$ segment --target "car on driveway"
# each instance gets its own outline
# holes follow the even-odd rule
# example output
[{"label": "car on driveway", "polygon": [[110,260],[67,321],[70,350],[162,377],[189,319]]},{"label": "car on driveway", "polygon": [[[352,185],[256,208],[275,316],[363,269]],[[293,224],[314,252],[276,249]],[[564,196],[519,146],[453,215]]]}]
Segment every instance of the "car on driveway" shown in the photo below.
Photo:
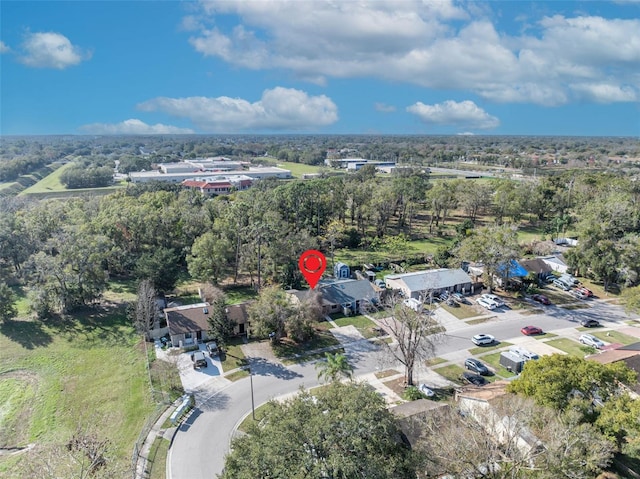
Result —
[{"label": "car on driveway", "polygon": [[480,305],[487,309],[492,310],[496,308],[497,306],[494,302],[490,301],[487,300],[481,297],[481,298],[476,299],[476,302]]},{"label": "car on driveway", "polygon": [[470,304],[470,303],[464,296],[464,295],[458,292],[454,292],[451,296],[458,302],[462,304]]},{"label": "car on driveway", "polygon": [[604,342],[599,339],[596,337],[590,334],[582,334],[579,339],[579,341],[583,344],[596,348],[596,349],[600,349],[605,346]]},{"label": "car on driveway", "polygon": [[471,384],[477,386],[482,386],[488,383],[486,379],[480,375],[469,372],[465,372],[460,376],[460,380],[465,383]]},{"label": "car on driveway", "polygon": [[574,290],[569,291],[569,292],[570,295],[578,299],[582,299],[583,300],[588,298],[589,297],[588,294],[578,289],[576,289]]},{"label": "car on driveway", "polygon": [[487,366],[480,361],[474,358],[466,359],[464,364],[466,369],[470,370],[483,376],[487,376],[491,375],[491,371],[487,367]]},{"label": "car on driveway", "polygon": [[539,327],[533,326],[529,325],[531,326],[526,326],[521,329],[521,333],[527,336],[543,334],[543,330]]},{"label": "car on driveway", "polygon": [[584,319],[580,321],[580,324],[584,327],[590,328],[593,327],[599,327],[601,326],[600,322],[594,319]]},{"label": "car on driveway", "polygon": [[480,297],[486,301],[492,302],[497,305],[496,306],[496,307],[500,307],[505,306],[505,302],[499,297],[493,294],[487,294],[489,293],[481,295],[483,296]]},{"label": "car on driveway", "polygon": [[535,301],[540,303],[544,305],[550,305],[551,303],[549,299],[545,296],[541,294],[533,294],[531,298]]},{"label": "car on driveway", "polygon": [[210,357],[214,357],[219,354],[219,349],[216,342],[214,341],[215,342],[210,342],[206,343],[206,348],[210,356]]},{"label": "car on driveway", "polygon": [[477,334],[471,338],[472,341],[475,345],[480,346],[493,344],[495,341],[495,337],[491,335],[487,334]]},{"label": "car on driveway", "polygon": [[582,292],[585,294],[589,297],[593,297],[593,292],[587,288],[583,286],[579,286],[577,289],[577,290]]},{"label": "car on driveway", "polygon": [[207,362],[206,357],[203,351],[195,351],[197,352],[191,354],[191,358],[193,363],[193,368],[196,369],[200,367],[204,367],[205,369],[208,365]]}]

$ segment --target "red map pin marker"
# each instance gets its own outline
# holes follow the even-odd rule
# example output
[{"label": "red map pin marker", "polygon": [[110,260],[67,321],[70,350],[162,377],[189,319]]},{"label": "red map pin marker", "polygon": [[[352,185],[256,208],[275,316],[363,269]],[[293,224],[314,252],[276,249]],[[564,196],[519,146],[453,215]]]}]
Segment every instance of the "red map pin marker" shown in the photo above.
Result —
[{"label": "red map pin marker", "polygon": [[320,251],[314,250],[307,250],[299,257],[299,269],[312,289],[314,289],[326,268],[326,258]]}]

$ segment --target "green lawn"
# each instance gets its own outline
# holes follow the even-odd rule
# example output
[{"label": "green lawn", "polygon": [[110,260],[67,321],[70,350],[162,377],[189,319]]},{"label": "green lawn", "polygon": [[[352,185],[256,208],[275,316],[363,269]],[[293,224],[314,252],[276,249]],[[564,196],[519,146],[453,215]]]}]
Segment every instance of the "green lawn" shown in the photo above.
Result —
[{"label": "green lawn", "polygon": [[149,479],[166,479],[166,469],[167,465],[166,463],[170,442],[166,439],[162,437],[157,437],[153,444],[149,453],[147,469],[150,469]]},{"label": "green lawn", "polygon": [[[312,339],[303,343],[297,343],[287,340],[286,338],[279,343],[281,344],[274,345],[273,349],[276,356],[280,358],[291,358],[297,355],[303,355],[307,352],[323,348],[337,346],[341,343],[328,331],[317,331]],[[303,360],[307,360],[305,355]]]},{"label": "green lawn", "polygon": [[[43,444],[62,443],[73,433],[79,424],[95,428],[113,444],[115,456],[124,464],[128,464],[134,444],[146,420],[156,408],[151,399],[144,349],[122,309],[101,310],[87,309],[63,320],[50,320],[46,322],[23,320],[6,321],[0,325],[0,447],[18,447],[33,443]],[[30,460],[26,453],[15,460],[0,460],[0,477],[23,477],[24,468],[21,462]]]},{"label": "green lawn", "polygon": [[563,351],[568,354],[582,358],[591,353],[595,351],[594,348],[587,347],[576,341],[570,339],[564,338],[558,338],[560,339],[555,339],[545,342],[549,345]]},{"label": "green lawn", "polygon": [[470,318],[479,316],[478,312],[471,306],[463,304],[458,307],[454,307],[441,303],[440,306],[448,312],[455,316],[457,318],[463,320]]},{"label": "green lawn", "polygon": [[344,317],[333,320],[340,327],[351,325],[356,327],[361,334],[366,338],[371,338],[377,336],[376,332],[372,329],[376,326],[374,322],[369,319],[365,316],[361,315],[355,315],[357,316]]},{"label": "green lawn", "polygon": [[459,383],[459,376],[466,371],[460,366],[456,364],[453,364],[445,366],[439,368],[435,368],[434,371],[444,377],[454,382]]},{"label": "green lawn", "polygon": [[620,343],[626,346],[633,343],[640,342],[640,338],[624,334],[617,331],[593,331],[591,334],[606,342],[611,343]]},{"label": "green lawn", "polygon": [[241,348],[244,343],[242,338],[233,338],[227,342],[225,353],[223,355],[221,364],[224,371],[229,371],[246,365],[245,355]]},{"label": "green lawn", "polygon": [[278,161],[274,159],[272,160],[277,162],[277,166],[284,169],[290,170],[293,177],[298,178],[302,178],[304,174],[311,174],[318,173],[322,170],[327,168],[313,165],[309,165],[301,163],[288,162]]}]

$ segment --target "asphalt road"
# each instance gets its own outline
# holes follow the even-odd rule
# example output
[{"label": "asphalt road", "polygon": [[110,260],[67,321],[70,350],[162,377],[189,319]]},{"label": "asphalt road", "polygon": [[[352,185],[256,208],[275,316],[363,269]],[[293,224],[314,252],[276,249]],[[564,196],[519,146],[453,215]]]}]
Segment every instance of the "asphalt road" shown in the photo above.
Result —
[{"label": "asphalt road", "polygon": [[[232,432],[242,419],[251,412],[251,382],[248,377],[217,390],[205,391],[196,395],[196,410],[177,432],[169,452],[168,467],[169,479],[211,479],[222,471]],[[471,326],[466,325],[445,334],[444,341],[436,347],[436,355],[441,355],[474,348],[470,341],[471,336],[480,333],[492,334],[498,341],[505,341],[515,337],[522,337],[520,330],[525,325],[535,325],[546,331],[557,331],[578,326],[581,318],[593,318],[613,327],[628,317],[620,307],[589,300],[591,308],[570,311],[553,306],[540,306],[544,314],[523,316],[507,309],[493,311],[498,320]],[[295,392],[301,387],[308,388],[318,384],[314,364],[297,365],[285,367],[256,358],[252,360],[254,398],[256,407],[270,399]],[[346,349],[357,376],[389,367],[388,359],[370,343],[362,341]],[[569,331],[569,335],[579,336],[578,331]]]}]

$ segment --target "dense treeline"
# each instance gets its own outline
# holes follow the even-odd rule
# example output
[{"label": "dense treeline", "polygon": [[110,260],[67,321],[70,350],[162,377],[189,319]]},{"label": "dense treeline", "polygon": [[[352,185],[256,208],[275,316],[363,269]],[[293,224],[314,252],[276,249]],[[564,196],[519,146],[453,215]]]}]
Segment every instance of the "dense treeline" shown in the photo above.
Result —
[{"label": "dense treeline", "polygon": [[46,165],[48,162],[47,158],[36,156],[17,156],[9,160],[0,161],[0,182],[4,182],[13,181],[21,175],[30,173]]},{"label": "dense treeline", "polygon": [[101,167],[85,167],[78,165],[66,169],[60,176],[60,180],[68,189],[106,187],[113,183],[113,168],[105,166]]},{"label": "dense treeline", "polygon": [[[404,170],[392,177],[378,177],[370,166],[350,175],[291,182],[264,181],[247,191],[211,199],[172,185],[137,185],[107,197],[82,200],[32,202],[4,199],[0,209],[0,264],[29,286],[34,304],[42,315],[69,310],[98,299],[109,275],[150,279],[159,290],[171,291],[181,271],[198,280],[216,283],[226,278],[248,277],[256,288],[272,283],[295,288],[302,284],[296,261],[303,250],[320,247],[333,258],[337,250],[347,247],[384,251],[390,260],[411,260],[411,240],[445,236],[455,240],[433,257],[438,265],[454,264],[450,253],[477,225],[533,223],[550,237],[561,236],[567,227],[579,233],[580,244],[566,255],[574,268],[603,282],[605,287],[637,285],[640,268],[640,187],[632,178],[575,171],[531,181],[511,181],[433,180],[419,170]],[[454,210],[465,222],[451,221]],[[477,236],[492,242],[491,234]]]}]

